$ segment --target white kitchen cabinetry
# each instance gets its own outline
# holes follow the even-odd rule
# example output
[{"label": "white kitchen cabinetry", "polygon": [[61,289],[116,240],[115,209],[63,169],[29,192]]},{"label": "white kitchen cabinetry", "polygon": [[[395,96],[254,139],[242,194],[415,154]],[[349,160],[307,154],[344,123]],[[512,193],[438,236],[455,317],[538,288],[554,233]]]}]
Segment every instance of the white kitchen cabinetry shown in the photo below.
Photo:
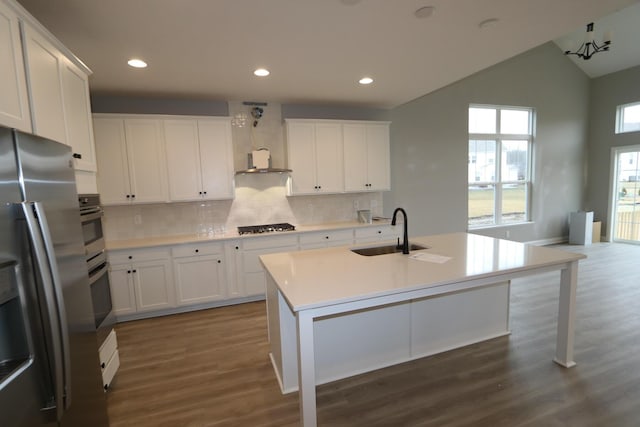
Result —
[{"label": "white kitchen cabinetry", "polygon": [[198,119],[169,119],[163,120],[167,159],[169,190],[169,197],[171,201],[188,201],[204,199],[210,200],[221,199],[230,199],[234,198],[232,145],[231,136],[231,126],[229,118],[200,118]]},{"label": "white kitchen cabinetry", "polygon": [[325,193],[339,193],[344,192],[344,184],[342,144],[342,127],[340,122],[315,120],[296,120],[289,119],[285,121],[287,141],[288,168],[292,169],[288,186],[288,195],[297,195]]},{"label": "white kitchen cabinetry", "polygon": [[344,149],[345,191],[350,192],[377,191],[390,190],[390,157],[389,122],[356,123],[343,124]]},{"label": "white kitchen cabinetry", "polygon": [[66,127],[67,143],[73,148],[74,166],[75,170],[80,170],[92,172],[96,172],[96,159],[89,93],[88,76],[68,59],[63,58],[61,65],[61,77],[63,97],[63,103]]},{"label": "white kitchen cabinetry", "polygon": [[272,236],[261,236],[242,240],[240,246],[238,244],[236,266],[237,270],[237,280],[243,296],[265,296],[266,288],[266,278],[264,270],[259,260],[259,256],[267,253],[286,252],[294,251],[298,250],[298,236],[294,234],[290,235],[285,235],[281,234]]},{"label": "white kitchen cabinetry", "polygon": [[354,233],[353,229],[345,229],[343,230],[333,230],[320,232],[306,233],[301,234],[299,238],[299,246],[301,250],[340,246],[352,244],[354,243]]},{"label": "white kitchen cabinetry", "polygon": [[26,81],[18,15],[5,4],[0,1],[0,77],[0,120],[0,124],[9,127],[13,127],[29,133],[32,129],[29,108]]},{"label": "white kitchen cabinetry", "polygon": [[225,299],[225,274],[224,249],[222,243],[204,243],[177,246],[172,248],[173,264],[175,279],[176,296],[178,305],[189,305]]},{"label": "white kitchen cabinetry", "polygon": [[63,58],[60,52],[52,43],[29,24],[23,23],[23,36],[25,48],[31,111],[33,122],[33,132],[38,135],[67,144],[61,77],[61,62]]},{"label": "white kitchen cabinetry", "polygon": [[173,282],[170,253],[168,249],[138,249],[127,251],[115,251],[109,253],[110,269],[110,280],[114,313],[118,316],[139,312],[159,310],[169,308],[174,306]]},{"label": "white kitchen cabinetry", "polygon": [[98,166],[98,186],[104,205],[139,203],[166,202],[168,198],[165,151],[164,150],[162,126],[159,120],[152,119],[108,117],[108,115],[94,115],[94,128]]},{"label": "white kitchen cabinetry", "polygon": [[399,224],[398,226],[384,225],[372,227],[359,228],[355,229],[355,244],[371,243],[386,240],[395,240],[403,237],[403,225]]}]

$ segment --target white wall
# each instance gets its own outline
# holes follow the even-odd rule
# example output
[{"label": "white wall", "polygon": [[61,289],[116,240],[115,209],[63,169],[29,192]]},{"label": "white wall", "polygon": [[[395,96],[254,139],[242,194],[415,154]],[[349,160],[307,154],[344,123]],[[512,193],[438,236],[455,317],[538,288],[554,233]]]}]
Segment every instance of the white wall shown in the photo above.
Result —
[{"label": "white wall", "polygon": [[[589,94],[589,80],[553,43],[548,43],[462,80],[442,89],[391,110],[392,172],[392,192],[384,194],[384,210],[388,216],[396,206],[401,206],[407,209],[411,235],[418,235],[467,230],[467,216],[468,105],[472,103],[535,107],[537,121],[534,148],[532,223],[510,227],[510,239],[522,241],[550,240],[568,235],[568,213],[582,209],[586,180],[587,121]],[[482,229],[479,233],[499,237],[506,237],[506,227]]]}]

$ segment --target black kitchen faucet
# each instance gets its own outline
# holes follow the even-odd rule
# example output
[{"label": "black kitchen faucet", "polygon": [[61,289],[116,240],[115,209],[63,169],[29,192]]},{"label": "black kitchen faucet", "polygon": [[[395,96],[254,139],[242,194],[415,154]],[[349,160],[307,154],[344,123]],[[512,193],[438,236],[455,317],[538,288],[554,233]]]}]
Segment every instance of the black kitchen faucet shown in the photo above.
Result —
[{"label": "black kitchen faucet", "polygon": [[398,243],[396,247],[398,249],[402,248],[402,254],[409,254],[408,226],[407,215],[406,211],[402,208],[395,208],[392,218],[391,225],[394,226],[396,225],[396,218],[398,211],[402,212],[404,219],[404,224],[403,243],[401,247],[398,237]]}]

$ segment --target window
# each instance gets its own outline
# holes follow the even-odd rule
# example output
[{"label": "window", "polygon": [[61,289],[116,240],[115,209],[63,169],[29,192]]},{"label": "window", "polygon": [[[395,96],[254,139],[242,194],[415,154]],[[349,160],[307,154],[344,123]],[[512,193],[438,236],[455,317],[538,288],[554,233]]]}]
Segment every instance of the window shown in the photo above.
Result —
[{"label": "window", "polygon": [[628,104],[618,106],[616,116],[616,133],[622,133],[640,131],[640,102]]},{"label": "window", "polygon": [[469,107],[468,214],[469,229],[489,226],[514,224],[529,221],[531,182],[531,149],[533,134],[533,110],[528,108],[488,106],[473,106]]}]

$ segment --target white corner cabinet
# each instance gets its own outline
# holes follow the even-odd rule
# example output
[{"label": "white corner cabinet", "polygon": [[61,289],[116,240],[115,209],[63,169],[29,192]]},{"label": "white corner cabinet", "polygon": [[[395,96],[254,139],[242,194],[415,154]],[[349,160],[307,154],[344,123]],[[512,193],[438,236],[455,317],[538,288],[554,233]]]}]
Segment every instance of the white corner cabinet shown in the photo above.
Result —
[{"label": "white corner cabinet", "polygon": [[288,182],[287,191],[289,196],[334,193],[380,191],[390,190],[390,123],[374,121],[321,120],[299,119],[285,119],[286,141],[288,168],[292,169]]},{"label": "white corner cabinet", "polygon": [[293,171],[288,182],[288,194],[293,195],[340,193],[344,191],[342,127],[339,122],[331,121],[307,120],[296,120],[286,119],[285,123],[287,144],[287,155],[288,167]]},{"label": "white corner cabinet", "polygon": [[169,188],[169,197],[171,201],[183,201],[229,199],[234,198],[233,171],[233,155],[231,143],[231,119],[227,117],[210,117],[212,118],[188,119],[175,118],[163,120],[167,159],[167,164]]},{"label": "white corner cabinet", "polygon": [[230,199],[234,198],[233,165],[230,118],[224,117],[213,117],[141,115],[94,114],[93,121],[98,167],[97,181],[104,205],[174,202],[205,200]]},{"label": "white corner cabinet", "polygon": [[346,123],[343,125],[344,145],[345,191],[350,192],[375,191],[383,191],[390,190],[390,156],[389,123]]},{"label": "white corner cabinet", "polygon": [[68,145],[72,148],[75,169],[81,171],[96,172],[96,165],[91,118],[88,77],[92,72],[22,7],[13,0],[0,0],[0,68],[2,75],[0,82],[0,91],[2,95],[0,102],[0,124],[36,134]]}]

